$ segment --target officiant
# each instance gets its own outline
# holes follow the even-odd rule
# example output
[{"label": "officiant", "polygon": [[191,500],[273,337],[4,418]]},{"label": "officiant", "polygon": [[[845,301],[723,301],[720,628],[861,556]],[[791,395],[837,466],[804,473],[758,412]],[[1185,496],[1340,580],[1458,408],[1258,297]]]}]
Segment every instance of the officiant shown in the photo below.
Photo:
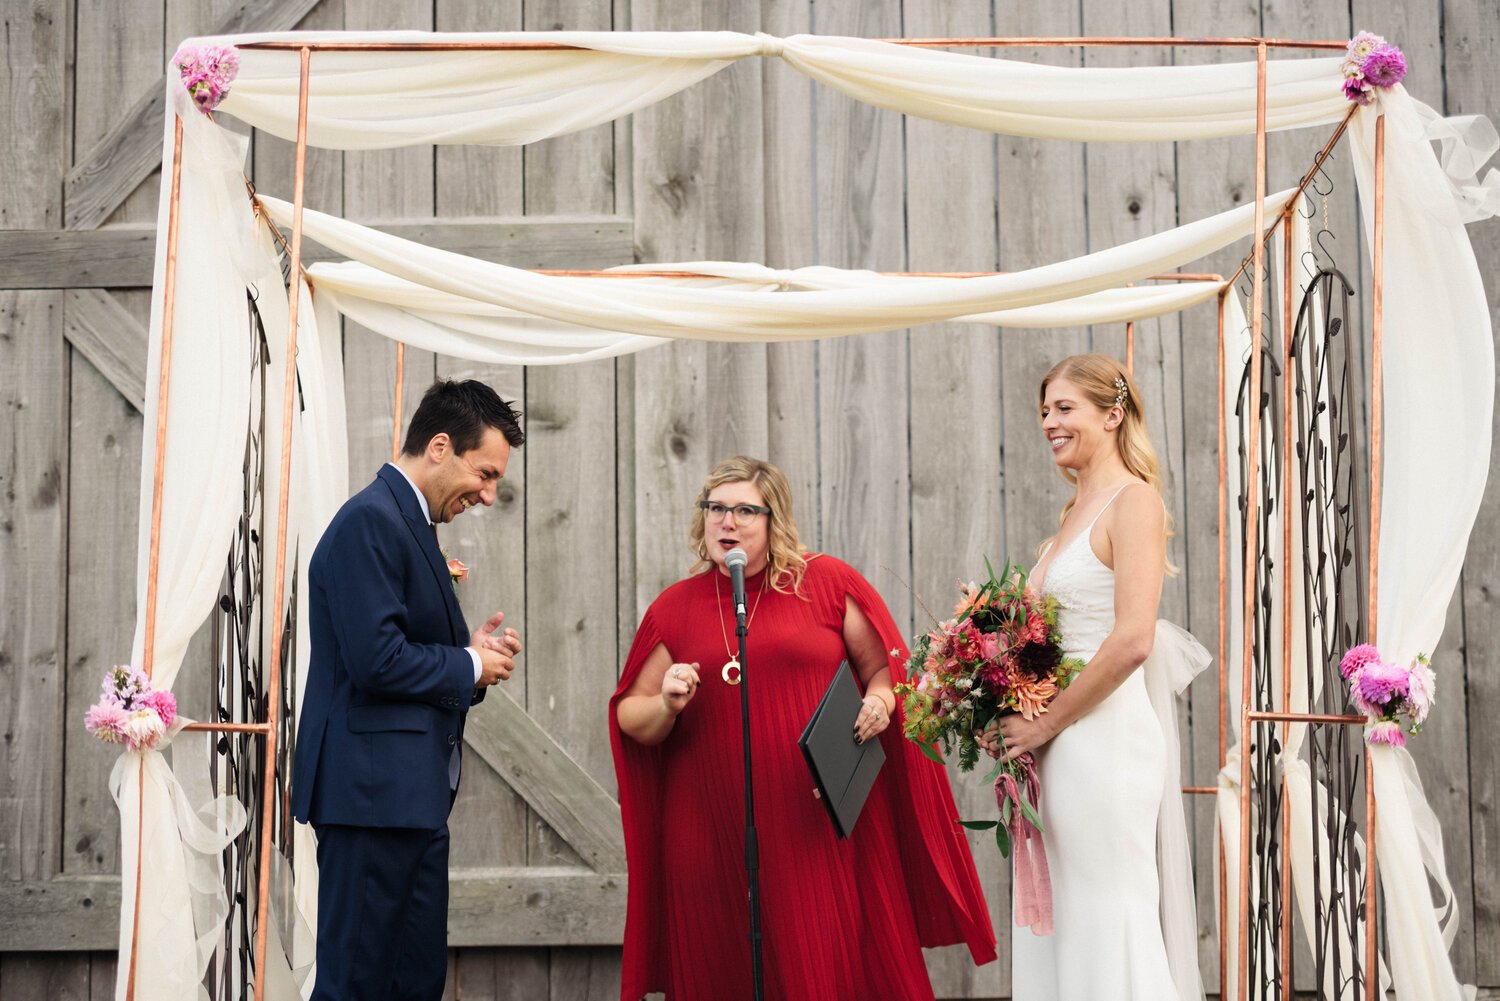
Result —
[{"label": "officiant", "polygon": [[[688,535],[695,560],[686,577],[658,595],[641,621],[611,705],[611,732],[630,875],[621,998],[630,1001],[659,990],[668,1000],[751,997],[739,681],[749,672],[756,823],[759,833],[764,984],[766,997],[842,997],[899,1001],[933,998],[921,948],[965,942],[977,964],[995,959],[995,937],[944,770],[901,737],[893,685],[905,680],[906,643],[878,593],[860,574],[834,556],[808,552],[799,539],[787,477],[771,463],[738,455],[713,467],[697,499]],[[837,837],[796,742],[834,673],[847,660],[864,693],[851,738],[882,741],[887,759],[849,839]],[[745,551],[746,664],[740,664],[726,555],[735,548]]]}]

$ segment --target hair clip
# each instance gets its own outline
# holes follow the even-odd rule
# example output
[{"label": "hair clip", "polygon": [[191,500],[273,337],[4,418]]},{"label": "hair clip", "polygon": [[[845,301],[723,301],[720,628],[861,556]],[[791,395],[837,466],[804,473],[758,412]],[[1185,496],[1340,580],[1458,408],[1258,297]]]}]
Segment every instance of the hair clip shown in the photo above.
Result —
[{"label": "hair clip", "polygon": [[1117,394],[1114,401],[1114,406],[1123,406],[1124,402],[1128,396],[1128,385],[1126,381],[1123,377],[1116,377],[1114,384],[1117,390]]}]

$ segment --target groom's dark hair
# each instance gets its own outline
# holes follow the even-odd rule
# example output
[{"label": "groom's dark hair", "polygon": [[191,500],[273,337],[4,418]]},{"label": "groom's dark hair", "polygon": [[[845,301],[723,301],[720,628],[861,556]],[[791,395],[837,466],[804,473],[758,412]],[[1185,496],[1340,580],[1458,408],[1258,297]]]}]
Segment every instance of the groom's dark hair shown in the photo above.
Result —
[{"label": "groom's dark hair", "polygon": [[409,425],[402,452],[407,456],[420,456],[433,437],[440,433],[448,433],[456,454],[464,454],[479,445],[486,427],[498,429],[513,449],[524,445],[525,435],[520,423],[521,413],[501,398],[488,385],[476,380],[453,381],[441,379],[428,388]]}]

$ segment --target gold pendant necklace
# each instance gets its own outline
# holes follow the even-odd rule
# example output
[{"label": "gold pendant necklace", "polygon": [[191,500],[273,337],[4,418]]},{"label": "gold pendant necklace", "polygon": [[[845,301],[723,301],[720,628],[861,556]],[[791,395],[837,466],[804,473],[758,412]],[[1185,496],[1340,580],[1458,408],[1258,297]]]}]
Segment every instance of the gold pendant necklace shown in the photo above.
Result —
[{"label": "gold pendant necklace", "polygon": [[[719,583],[720,574],[714,570],[716,604],[721,626],[721,635],[724,641],[729,658],[724,664],[721,670],[721,677],[727,684],[734,686],[740,683],[742,675],[742,669],[736,653],[730,644],[723,614]],[[747,619],[747,630],[751,622],[766,589],[764,581]]]}]

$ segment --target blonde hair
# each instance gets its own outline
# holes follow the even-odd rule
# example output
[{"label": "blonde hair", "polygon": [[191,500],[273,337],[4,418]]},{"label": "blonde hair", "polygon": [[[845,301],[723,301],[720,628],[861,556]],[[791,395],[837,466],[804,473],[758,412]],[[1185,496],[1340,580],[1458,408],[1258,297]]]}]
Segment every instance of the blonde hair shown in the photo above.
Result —
[{"label": "blonde hair", "polygon": [[[1059,379],[1066,379],[1078,387],[1089,402],[1105,411],[1118,406],[1123,414],[1121,422],[1115,430],[1117,450],[1127,471],[1152,486],[1161,497],[1163,490],[1159,459],[1146,426],[1137,387],[1130,372],[1115,358],[1100,352],[1069,356],[1052,367],[1042,379],[1039,388],[1039,409],[1045,406],[1048,386]],[[1059,520],[1059,532],[1077,501],[1076,493],[1063,507]],[[1059,471],[1065,480],[1076,485],[1077,476],[1070,470],[1059,466]],[[1166,511],[1167,538],[1174,534],[1172,514]],[[1176,569],[1168,559],[1166,566],[1169,573],[1175,573]]]},{"label": "blonde hair", "polygon": [[[711,491],[718,486],[733,482],[750,482],[759,490],[766,506],[772,508],[769,516],[768,578],[773,589],[785,593],[798,593],[807,567],[806,547],[801,543],[792,513],[792,493],[788,479],[780,469],[767,461],[740,455],[719,462],[710,472],[699,495],[699,500],[707,500]],[[689,530],[690,545],[697,558],[688,573],[697,574],[712,568],[705,539],[705,511],[698,507]]]}]

